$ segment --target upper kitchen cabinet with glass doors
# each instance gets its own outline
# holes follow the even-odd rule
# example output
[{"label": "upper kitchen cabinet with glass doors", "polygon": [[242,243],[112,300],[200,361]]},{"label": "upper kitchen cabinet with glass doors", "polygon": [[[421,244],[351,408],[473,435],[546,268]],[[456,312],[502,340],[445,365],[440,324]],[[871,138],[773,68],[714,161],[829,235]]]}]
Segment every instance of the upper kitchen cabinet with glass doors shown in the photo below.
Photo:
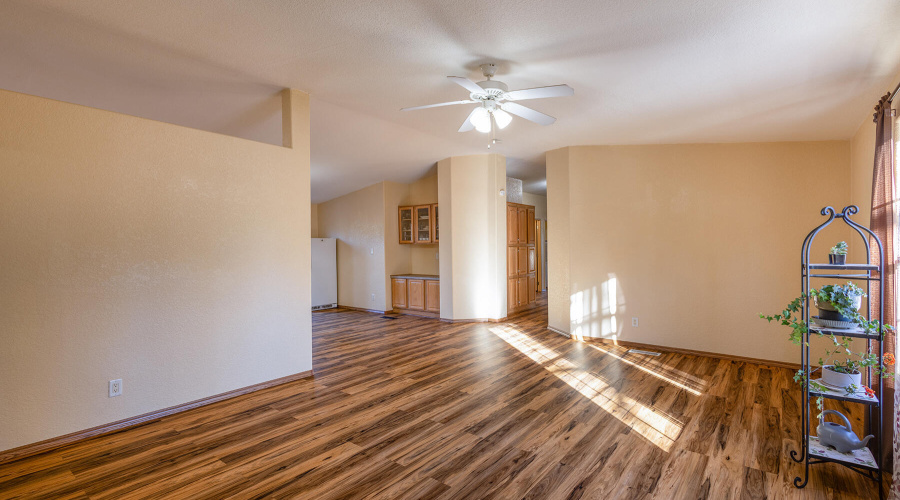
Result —
[{"label": "upper kitchen cabinet with glass doors", "polygon": [[437,204],[426,205],[399,207],[399,243],[404,244],[433,244],[438,243],[437,222]]}]

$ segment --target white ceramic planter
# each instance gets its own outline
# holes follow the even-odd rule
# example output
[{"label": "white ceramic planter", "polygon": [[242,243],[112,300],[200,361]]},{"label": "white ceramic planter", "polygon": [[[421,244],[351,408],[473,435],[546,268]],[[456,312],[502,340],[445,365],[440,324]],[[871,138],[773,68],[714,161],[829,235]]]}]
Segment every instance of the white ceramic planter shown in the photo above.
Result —
[{"label": "white ceramic planter", "polygon": [[826,384],[835,387],[846,388],[852,384],[855,384],[857,388],[861,388],[861,381],[862,373],[851,374],[847,374],[834,371],[830,368],[834,365],[825,365],[822,369],[822,381]]}]

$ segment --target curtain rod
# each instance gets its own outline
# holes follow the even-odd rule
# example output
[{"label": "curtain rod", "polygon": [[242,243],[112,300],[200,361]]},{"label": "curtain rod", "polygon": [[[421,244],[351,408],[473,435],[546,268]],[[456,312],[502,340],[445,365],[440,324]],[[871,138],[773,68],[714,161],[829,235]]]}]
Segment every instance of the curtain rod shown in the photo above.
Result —
[{"label": "curtain rod", "polygon": [[892,102],[894,98],[900,91],[900,84],[898,84],[898,85],[895,89],[891,94],[890,99],[889,97],[888,102]]}]

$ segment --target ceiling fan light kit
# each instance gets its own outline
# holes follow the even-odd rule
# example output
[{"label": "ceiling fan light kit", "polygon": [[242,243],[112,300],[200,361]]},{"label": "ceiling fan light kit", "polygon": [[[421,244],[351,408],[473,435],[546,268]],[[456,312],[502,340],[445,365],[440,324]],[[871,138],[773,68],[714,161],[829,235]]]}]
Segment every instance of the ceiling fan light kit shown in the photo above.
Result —
[{"label": "ceiling fan light kit", "polygon": [[492,80],[496,67],[492,64],[483,64],[481,68],[486,80],[477,83],[463,77],[449,76],[450,79],[470,92],[470,99],[406,108],[401,111],[405,111],[462,104],[477,104],[458,130],[460,132],[466,132],[474,129],[482,133],[491,133],[496,125],[496,129],[504,129],[512,120],[512,114],[541,125],[550,125],[557,119],[512,101],[555,97],[570,96],[574,94],[574,90],[566,84],[510,91],[504,82]]}]

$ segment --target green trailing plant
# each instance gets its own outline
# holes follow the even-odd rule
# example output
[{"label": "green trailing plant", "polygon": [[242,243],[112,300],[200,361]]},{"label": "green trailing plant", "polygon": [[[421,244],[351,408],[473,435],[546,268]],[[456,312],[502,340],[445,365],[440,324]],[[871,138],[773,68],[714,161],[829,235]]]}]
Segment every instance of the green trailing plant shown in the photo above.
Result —
[{"label": "green trailing plant", "polygon": [[[827,285],[818,289],[810,289],[807,295],[802,295],[792,300],[780,314],[771,315],[759,314],[760,318],[765,319],[770,322],[775,321],[791,328],[789,339],[797,345],[808,342],[804,341],[809,330],[803,318],[804,305],[810,300],[830,303],[839,314],[848,318],[867,334],[884,333],[894,330],[891,325],[883,325],[877,320],[867,320],[854,306],[854,302],[857,297],[866,297],[864,291],[850,281],[845,285]],[[854,374],[866,369],[870,369],[886,378],[893,377],[893,370],[887,370],[876,354],[864,352],[857,352],[853,350],[852,338],[848,337],[839,338],[835,335],[817,330],[819,336],[831,339],[831,345],[826,351],[826,358],[819,358],[818,367],[808,373],[802,369],[797,371],[794,377],[794,381],[804,386],[808,385],[811,390],[821,393],[826,392],[827,386],[808,378],[809,376],[829,364],[835,372]],[[845,389],[848,395],[861,389],[852,384]],[[819,396],[816,400],[817,409],[823,411],[823,398]]]},{"label": "green trailing plant", "polygon": [[848,250],[848,246],[846,242],[842,241],[830,249],[830,254],[835,255],[847,255]]}]

